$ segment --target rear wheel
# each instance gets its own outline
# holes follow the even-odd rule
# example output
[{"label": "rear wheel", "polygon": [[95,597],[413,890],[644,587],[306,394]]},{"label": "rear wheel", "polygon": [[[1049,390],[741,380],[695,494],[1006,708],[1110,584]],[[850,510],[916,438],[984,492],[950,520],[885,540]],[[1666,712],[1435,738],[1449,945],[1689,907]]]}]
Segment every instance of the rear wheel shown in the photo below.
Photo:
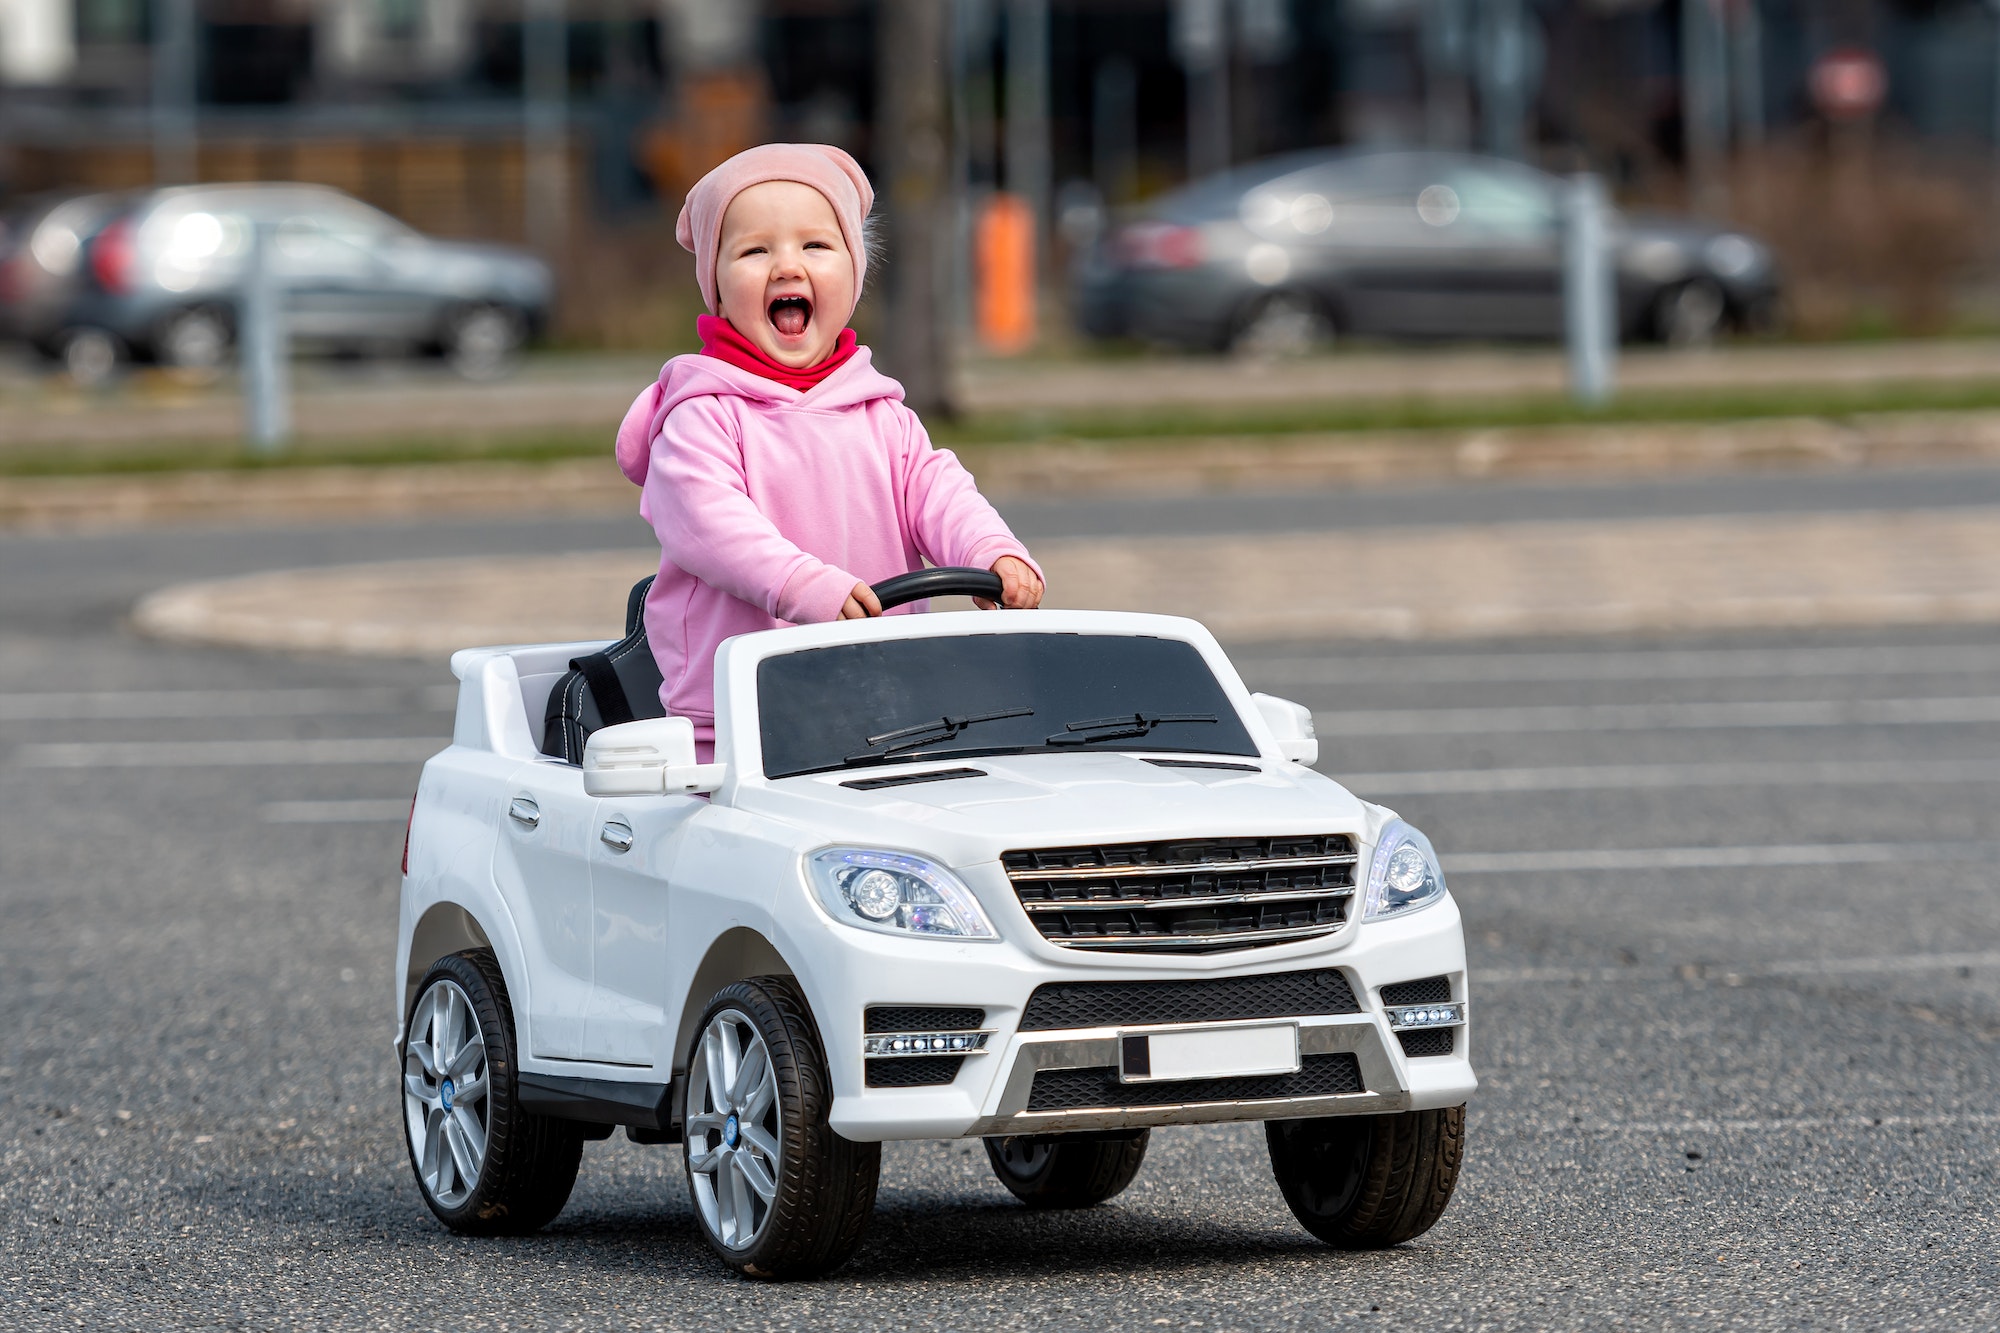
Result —
[{"label": "rear wheel", "polygon": [[1141,1166],[1150,1139],[1148,1129],[1104,1134],[988,1137],[984,1142],[996,1177],[1021,1201],[1035,1208],[1066,1209],[1090,1207],[1114,1197],[1131,1184]]},{"label": "rear wheel", "polygon": [[523,323],[517,314],[500,306],[480,305],[465,308],[454,314],[446,326],[442,340],[445,357],[449,365],[463,377],[475,380],[499,379],[510,370],[525,339]]},{"label": "rear wheel", "polygon": [[1423,1234],[1438,1220],[1451,1198],[1463,1157],[1464,1107],[1453,1108],[1372,1116],[1333,1117],[1266,1122],[1266,1133],[1274,1175],[1290,1209],[1307,1230],[1333,1247],[1352,1250],[1386,1248]]},{"label": "rear wheel", "polygon": [[155,351],[160,362],[194,377],[211,377],[222,369],[230,354],[232,339],[230,323],[222,312],[209,306],[176,312],[161,324],[155,339]]},{"label": "rear wheel", "polygon": [[474,1235],[526,1234],[540,1229],[560,1213],[573,1187],[581,1163],[582,1126],[525,1112],[518,1105],[514,1029],[504,978],[492,953],[482,948],[440,958],[422,978],[406,1029],[403,1089],[407,1147],[426,1204],[451,1230]]},{"label": "rear wheel", "polygon": [[1723,329],[1727,312],[1727,301],[1721,289],[1714,283],[1705,279],[1695,279],[1672,288],[1660,295],[1655,310],[1655,327],[1658,338],[1669,346],[1687,348],[1706,348],[1713,344]]},{"label": "rear wheel", "polygon": [[108,384],[124,366],[127,353],[123,343],[107,330],[90,325],[66,330],[57,338],[56,353],[67,377],[79,387],[94,388]]},{"label": "rear wheel", "polygon": [[771,1279],[807,1278],[833,1270],[857,1249],[873,1208],[880,1163],[880,1144],[846,1141],[826,1123],[833,1094],[820,1042],[805,999],[787,977],[762,977],[727,986],[709,1003],[689,1063],[683,1158],[703,1235],[723,1261],[748,1276]]}]

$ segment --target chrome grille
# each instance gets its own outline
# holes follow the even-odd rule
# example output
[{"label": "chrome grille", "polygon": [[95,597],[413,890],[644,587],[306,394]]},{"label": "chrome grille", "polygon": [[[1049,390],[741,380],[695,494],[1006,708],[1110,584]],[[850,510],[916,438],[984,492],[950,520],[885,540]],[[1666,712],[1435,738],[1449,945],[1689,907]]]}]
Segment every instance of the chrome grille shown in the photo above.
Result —
[{"label": "chrome grille", "polygon": [[1258,838],[1215,838],[1006,852],[1002,862],[1023,907],[1046,940],[1066,948],[1155,953],[1206,953],[1267,945],[1329,934],[1346,922],[1355,892],[1356,852],[1347,834]]}]

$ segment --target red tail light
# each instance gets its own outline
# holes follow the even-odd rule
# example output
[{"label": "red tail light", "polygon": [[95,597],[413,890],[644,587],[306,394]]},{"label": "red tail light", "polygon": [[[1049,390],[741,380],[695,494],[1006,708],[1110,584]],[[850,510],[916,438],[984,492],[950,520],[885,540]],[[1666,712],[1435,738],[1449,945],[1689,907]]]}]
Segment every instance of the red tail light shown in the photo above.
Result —
[{"label": "red tail light", "polygon": [[0,262],[0,302],[11,303],[22,299],[26,285],[23,279],[23,263],[19,257],[15,256]]},{"label": "red tail light", "polygon": [[129,292],[133,282],[136,254],[133,228],[129,220],[120,219],[104,229],[90,244],[90,263],[92,274],[100,286],[110,294],[121,295]]},{"label": "red tail light", "polygon": [[409,816],[406,820],[406,830],[401,859],[401,872],[406,878],[409,873],[409,858],[411,835],[414,818],[414,812],[417,796],[413,794]]},{"label": "red tail light", "polygon": [[1116,246],[1119,259],[1128,267],[1179,269],[1195,267],[1205,260],[1205,248],[1200,230],[1194,227],[1153,222],[1135,224],[1124,229],[1118,235]]}]

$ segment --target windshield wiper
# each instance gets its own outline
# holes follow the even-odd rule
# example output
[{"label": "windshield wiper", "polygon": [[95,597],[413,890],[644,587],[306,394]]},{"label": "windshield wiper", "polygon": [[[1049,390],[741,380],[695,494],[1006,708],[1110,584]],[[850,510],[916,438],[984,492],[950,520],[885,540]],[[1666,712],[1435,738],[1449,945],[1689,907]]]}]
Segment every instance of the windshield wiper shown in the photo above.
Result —
[{"label": "windshield wiper", "polygon": [[974,715],[943,716],[936,720],[899,729],[866,738],[867,750],[845,757],[843,764],[884,758],[901,752],[952,739],[968,727],[989,721],[1032,716],[1035,711],[1031,708],[1023,707]]},{"label": "windshield wiper", "polygon": [[1220,719],[1211,713],[1181,713],[1155,714],[1135,713],[1130,715],[1075,721],[1066,724],[1065,732],[1047,737],[1045,743],[1052,746],[1085,744],[1098,741],[1142,737],[1159,725],[1177,723],[1216,723]]}]

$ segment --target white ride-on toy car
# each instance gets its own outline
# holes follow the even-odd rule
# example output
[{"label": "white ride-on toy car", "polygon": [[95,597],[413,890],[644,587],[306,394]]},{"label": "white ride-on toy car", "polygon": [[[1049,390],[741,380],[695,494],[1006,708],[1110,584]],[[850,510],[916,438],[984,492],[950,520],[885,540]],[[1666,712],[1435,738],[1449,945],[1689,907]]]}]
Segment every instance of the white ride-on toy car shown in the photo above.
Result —
[{"label": "white ride-on toy car", "polygon": [[[732,638],[717,651],[715,762],[700,764],[690,721],[658,715],[658,675],[639,623],[640,585],[621,642],[468,649],[453,656],[460,693],[452,744],[426,764],[414,802],[402,884],[396,996],[408,1149],[426,1203],[453,1230],[476,1234],[531,1232],[556,1217],[572,1189],[584,1143],[623,1128],[637,1143],[680,1144],[702,1232],[724,1262],[754,1277],[806,1277],[834,1268],[856,1249],[873,1206],[882,1140],[983,1137],[998,1180],[1031,1207],[1083,1207],[1114,1196],[1135,1178],[1153,1126],[1262,1120],[1278,1185],[1302,1225],[1337,1248],[1392,1246],[1429,1229],[1449,1202],[1462,1157],[1464,1103],[1472,1092],[1461,920],[1424,835],[1312,770],[1318,751],[1306,709],[1247,690],[1210,633],[1186,618],[1089,612],[935,613],[786,628]],[[884,607],[955,592],[997,598],[993,574],[944,568],[879,584]]]}]

